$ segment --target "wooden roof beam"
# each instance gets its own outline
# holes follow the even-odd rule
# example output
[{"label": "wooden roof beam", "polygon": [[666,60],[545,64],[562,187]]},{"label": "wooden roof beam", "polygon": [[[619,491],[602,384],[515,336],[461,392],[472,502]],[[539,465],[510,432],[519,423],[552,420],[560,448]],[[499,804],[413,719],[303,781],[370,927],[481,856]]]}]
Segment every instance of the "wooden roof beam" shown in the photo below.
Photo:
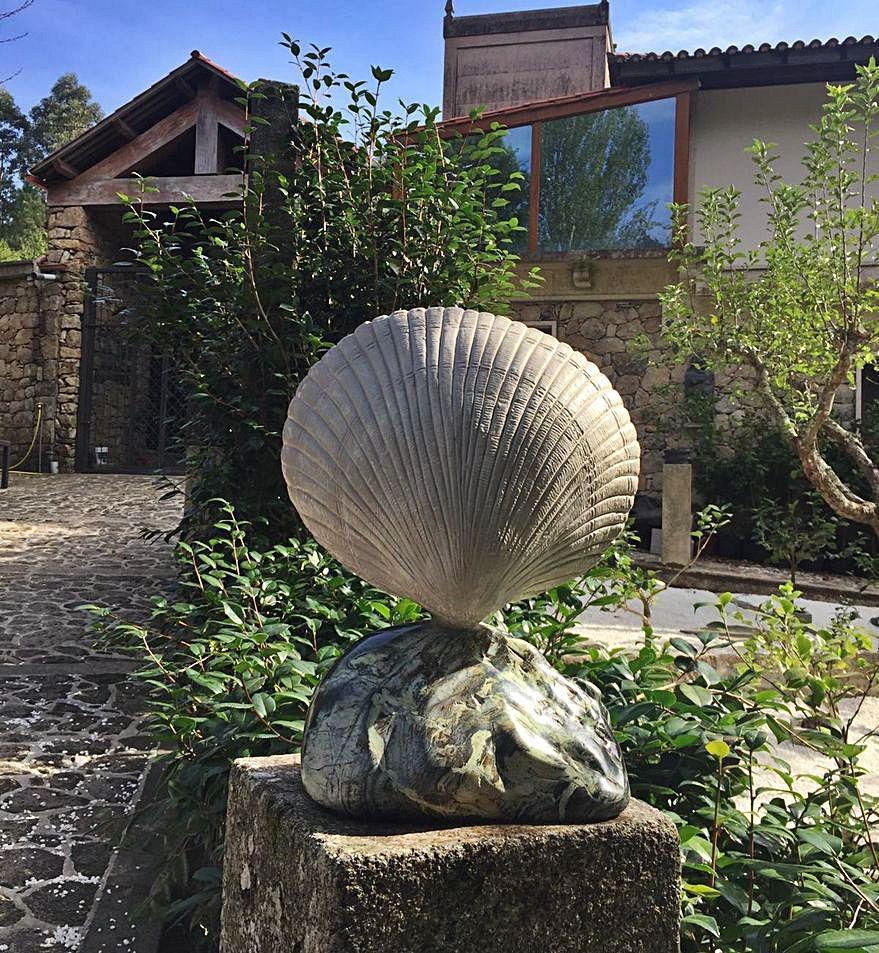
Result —
[{"label": "wooden roof beam", "polygon": [[240,192],[243,182],[241,174],[150,177],[146,184],[152,190],[141,194],[142,180],[131,178],[116,178],[85,182],[81,180],[57,185],[49,185],[46,203],[50,206],[120,206],[119,192],[147,205],[163,205],[180,204],[190,199],[199,204],[230,204],[237,200],[229,194]]},{"label": "wooden roof beam", "polygon": [[74,179],[79,173],[74,167],[60,158],[54,159],[52,164],[55,170],[62,176],[67,179]]},{"label": "wooden roof beam", "polygon": [[137,163],[181,135],[196,124],[200,107],[197,100],[186,104],[82,173],[80,180],[90,182],[115,178],[125,173]]},{"label": "wooden roof beam", "polygon": [[192,99],[197,95],[197,90],[184,76],[178,76],[175,80],[175,84],[177,87],[187,98]]},{"label": "wooden roof beam", "polygon": [[138,134],[123,118],[119,117],[114,120],[114,127],[126,140],[131,141],[137,138]]}]

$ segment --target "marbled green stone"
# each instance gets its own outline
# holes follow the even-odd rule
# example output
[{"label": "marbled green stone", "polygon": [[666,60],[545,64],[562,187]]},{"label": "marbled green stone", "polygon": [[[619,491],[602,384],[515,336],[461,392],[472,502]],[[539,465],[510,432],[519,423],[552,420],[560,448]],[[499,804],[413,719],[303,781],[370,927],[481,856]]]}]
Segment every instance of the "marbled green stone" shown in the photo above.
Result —
[{"label": "marbled green stone", "polygon": [[541,823],[576,822],[608,819],[620,813],[629,801],[629,786],[621,755],[596,689],[586,683],[567,680],[530,644],[486,629],[464,630],[428,623],[385,630],[358,643],[337,663],[318,688],[309,712],[302,756],[303,783],[310,797],[328,809],[359,818],[439,818]]}]

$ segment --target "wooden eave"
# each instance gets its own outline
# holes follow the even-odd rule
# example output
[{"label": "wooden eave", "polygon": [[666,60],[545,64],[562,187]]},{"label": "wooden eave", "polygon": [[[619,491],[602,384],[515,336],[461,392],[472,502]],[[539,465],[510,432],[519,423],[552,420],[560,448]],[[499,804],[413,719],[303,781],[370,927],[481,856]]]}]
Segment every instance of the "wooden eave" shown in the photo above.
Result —
[{"label": "wooden eave", "polygon": [[243,110],[234,100],[244,94],[239,80],[197,51],[193,51],[189,60],[109,115],[71,142],[56,151],[30,169],[28,180],[50,191],[53,185],[71,181],[90,170],[129,143],[133,143],[157,125],[208,90],[216,99],[225,103],[227,109],[236,109],[243,116]]},{"label": "wooden eave", "polygon": [[478,118],[458,117],[439,123],[437,127],[441,136],[449,137],[479,129],[489,129],[494,123],[511,128],[538,122],[549,121],[602,110],[678,96],[698,90],[701,84],[698,76],[652,84],[647,87],[618,87],[508,107],[483,113]]}]

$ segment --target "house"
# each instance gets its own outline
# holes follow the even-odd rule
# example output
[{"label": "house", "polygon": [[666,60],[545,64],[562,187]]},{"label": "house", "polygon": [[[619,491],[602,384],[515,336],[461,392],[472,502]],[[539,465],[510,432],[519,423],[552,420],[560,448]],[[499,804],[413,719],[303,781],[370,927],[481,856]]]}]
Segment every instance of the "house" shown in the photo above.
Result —
[{"label": "house", "polygon": [[[528,181],[516,213],[528,227],[520,236],[524,270],[538,263],[546,281],[529,299],[514,303],[515,314],[585,351],[606,371],[626,401],[638,428],[643,452],[641,490],[645,499],[659,496],[664,451],[674,448],[681,435],[667,424],[666,408],[699,376],[697,368],[666,368],[661,361],[659,290],[676,277],[668,262],[671,201],[693,203],[702,186],[735,184],[743,190],[743,234],[752,247],[761,241],[763,220],[745,149],[756,136],[779,143],[782,172],[796,177],[804,144],[824,101],[826,82],[853,80],[856,65],[879,55],[879,43],[872,37],[662,53],[622,53],[613,48],[609,3],[477,16],[456,16],[452,0],[447,0],[444,27],[443,125],[451,133],[471,128],[470,110],[486,106],[477,122],[505,124],[508,153]],[[197,52],[183,65],[34,168],[33,177],[48,193],[50,251],[43,262],[0,265],[0,435],[11,440],[13,460],[24,454],[35,433],[64,468],[138,470],[166,466],[167,437],[184,412],[163,356],[133,344],[127,332],[135,270],[115,266],[130,238],[117,193],[138,194],[137,174],[151,176],[155,190],[141,198],[159,210],[188,193],[203,207],[228,207],[241,176],[227,173],[246,130],[241,88],[235,78]],[[295,91],[269,83],[274,95],[251,101],[252,111],[289,120],[295,109]],[[718,377],[715,383],[720,415],[737,413],[728,396],[730,382]],[[249,149],[271,133],[259,124]],[[855,414],[860,392],[844,394]]]},{"label": "house", "polygon": [[[668,203],[690,203],[690,234],[699,242],[694,211],[701,188],[733,184],[742,190],[741,232],[745,247],[756,247],[764,237],[765,217],[746,149],[756,137],[779,144],[778,171],[796,181],[802,174],[800,159],[826,97],[826,83],[854,80],[855,65],[879,56],[879,42],[871,36],[661,53],[622,53],[613,48],[608,2],[544,10],[457,17],[451,2],[446,5],[443,107],[448,131],[472,128],[469,112],[479,104],[487,107],[477,124],[498,122],[510,129],[504,140],[529,184],[518,213],[529,224],[521,246],[524,269],[539,265],[546,281],[529,299],[516,303],[517,316],[571,343],[598,363],[623,396],[637,427],[643,450],[641,492],[648,498],[660,494],[663,453],[675,447],[681,436],[666,424],[669,406],[699,374],[696,368],[667,369],[661,362],[659,291],[676,277],[666,258],[671,237]],[[717,412],[722,416],[739,412],[729,398],[732,381],[716,379]],[[859,413],[860,389],[839,395],[851,413]]]}]

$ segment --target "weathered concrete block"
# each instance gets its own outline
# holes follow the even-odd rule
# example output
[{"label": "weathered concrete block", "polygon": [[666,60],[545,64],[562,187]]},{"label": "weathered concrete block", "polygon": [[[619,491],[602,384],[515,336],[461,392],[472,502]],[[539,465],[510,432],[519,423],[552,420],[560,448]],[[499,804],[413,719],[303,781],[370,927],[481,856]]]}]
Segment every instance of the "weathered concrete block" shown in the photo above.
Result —
[{"label": "weathered concrete block", "polygon": [[662,525],[662,561],[667,565],[685,565],[690,561],[692,552],[692,465],[687,462],[666,462],[663,468]]},{"label": "weathered concrete block", "polygon": [[546,826],[493,825],[434,829],[416,825],[390,825],[339,818],[309,800],[301,784],[298,755],[236,761],[231,778],[224,870],[222,953],[533,953],[676,953],[679,949],[679,851],[675,827],[659,812],[636,800],[615,820],[584,825]]}]

